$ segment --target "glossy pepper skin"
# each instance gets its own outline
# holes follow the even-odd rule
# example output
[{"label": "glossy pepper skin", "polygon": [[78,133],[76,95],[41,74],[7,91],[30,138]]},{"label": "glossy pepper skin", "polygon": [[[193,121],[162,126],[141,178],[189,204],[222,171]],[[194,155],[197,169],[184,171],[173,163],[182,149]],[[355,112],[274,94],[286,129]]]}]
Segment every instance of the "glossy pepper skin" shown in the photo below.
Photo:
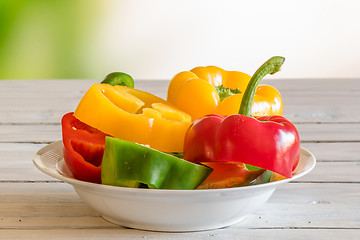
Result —
[{"label": "glossy pepper skin", "polygon": [[72,112],[64,115],[61,122],[62,124],[63,149],[64,159],[69,169],[72,173],[74,177],[80,180],[96,183],[101,183],[101,165],[105,144],[105,134],[98,130],[80,121],[74,117]]},{"label": "glossy pepper skin", "polygon": [[296,127],[288,120],[281,116],[264,116],[255,118],[251,116],[251,107],[252,99],[256,90],[256,87],[264,76],[269,73],[273,74],[279,70],[284,61],[283,57],[273,57],[266,62],[256,71],[247,88],[238,114],[227,116],[214,115],[209,115],[197,120],[192,124],[187,133],[185,138],[184,153],[184,159],[193,162],[233,162],[249,164],[261,168],[269,170],[289,178],[292,177],[292,172],[296,167],[298,163],[300,154],[300,142],[298,133]]},{"label": "glossy pepper skin", "polygon": [[292,172],[297,165],[299,158],[299,137],[295,127],[292,123],[281,116],[266,116],[255,118],[242,115],[232,115],[228,116],[210,115],[194,122],[186,135],[184,149],[184,159],[193,162],[235,162],[248,164],[278,173],[288,178],[292,176]]},{"label": "glossy pepper skin", "polygon": [[139,187],[144,186],[155,189],[194,189],[212,172],[211,168],[201,165],[192,163],[169,154],[164,153],[132,142],[110,137],[106,137],[105,148],[102,163],[102,184],[126,187]]},{"label": "glossy pepper skin", "polygon": [[[167,100],[183,111],[191,115],[193,121],[208,114],[213,114],[226,115],[237,114],[246,88],[251,78],[250,76],[244,73],[236,71],[226,71],[218,67],[212,66],[206,67],[197,67],[189,71],[181,72],[174,76],[170,82],[168,89]],[[276,88],[268,85],[259,85],[256,91],[252,106],[252,115],[256,116],[275,115],[282,115],[283,107],[282,98]],[[220,93],[216,88],[222,85],[227,91]],[[240,93],[235,93],[236,88]]]},{"label": "glossy pepper skin", "polygon": [[112,86],[108,84],[102,84],[98,83],[92,85],[82,98],[75,111],[74,116],[83,122],[109,135],[125,140],[148,145],[155,149],[166,152],[182,152],[185,134],[191,123],[191,117],[187,114],[170,105],[164,100],[149,93],[124,86]]}]

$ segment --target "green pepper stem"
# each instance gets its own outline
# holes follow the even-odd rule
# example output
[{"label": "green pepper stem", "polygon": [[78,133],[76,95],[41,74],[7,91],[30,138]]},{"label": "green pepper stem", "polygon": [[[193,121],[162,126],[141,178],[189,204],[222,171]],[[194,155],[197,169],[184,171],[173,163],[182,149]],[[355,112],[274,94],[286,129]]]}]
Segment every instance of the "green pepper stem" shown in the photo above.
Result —
[{"label": "green pepper stem", "polygon": [[220,98],[220,101],[222,101],[226,98],[235,94],[238,94],[242,92],[238,89],[239,88],[233,89],[224,87],[224,85],[219,85],[221,86],[215,86],[215,88]]},{"label": "green pepper stem", "polygon": [[251,114],[251,110],[256,90],[259,84],[264,77],[268,74],[274,74],[279,71],[281,67],[285,60],[285,58],[280,56],[274,56],[268,60],[261,66],[259,67],[250,80],[246,89],[243,96],[239,111],[239,114],[247,116],[252,116]]}]

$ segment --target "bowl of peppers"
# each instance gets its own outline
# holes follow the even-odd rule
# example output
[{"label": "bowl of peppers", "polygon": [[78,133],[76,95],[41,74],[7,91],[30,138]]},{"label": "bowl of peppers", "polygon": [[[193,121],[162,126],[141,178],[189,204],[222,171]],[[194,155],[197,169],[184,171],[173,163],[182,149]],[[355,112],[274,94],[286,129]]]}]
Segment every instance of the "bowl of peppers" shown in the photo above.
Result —
[{"label": "bowl of peppers", "polygon": [[132,228],[159,231],[199,231],[226,227],[240,222],[268,200],[278,186],[302,177],[314,168],[316,161],[313,154],[300,146],[299,135],[294,124],[282,116],[282,100],[277,90],[270,86],[258,84],[265,75],[277,73],[284,61],[284,57],[272,57],[257,70],[252,77],[240,72],[228,72],[213,66],[196,68],[192,70],[179,73],[170,81],[167,101],[152,94],[134,88],[134,81],[127,73],[111,73],[100,83],[93,84],[82,98],[75,111],[65,114],[61,119],[63,139],[41,149],[33,156],[33,162],[38,169],[49,175],[72,185],[82,200],[87,203],[105,219],[119,225]]}]

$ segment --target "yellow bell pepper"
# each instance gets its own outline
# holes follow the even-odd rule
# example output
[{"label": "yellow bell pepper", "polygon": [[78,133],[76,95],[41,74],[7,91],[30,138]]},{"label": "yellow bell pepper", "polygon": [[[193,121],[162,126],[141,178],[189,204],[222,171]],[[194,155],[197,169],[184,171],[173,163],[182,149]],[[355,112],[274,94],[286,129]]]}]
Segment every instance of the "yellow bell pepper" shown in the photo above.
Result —
[{"label": "yellow bell pepper", "polygon": [[73,115],[83,122],[105,133],[117,138],[142,144],[147,145],[155,149],[166,152],[182,152],[185,133],[191,123],[191,117],[187,114],[170,105],[164,100],[152,94],[135,89],[122,86],[113,86],[106,84],[97,83],[92,85],[82,98]]},{"label": "yellow bell pepper", "polygon": [[[197,67],[189,71],[181,72],[174,76],[170,82],[168,89],[167,100],[181,110],[187,113],[191,116],[193,121],[208,114],[214,114],[226,115],[237,114],[242,100],[243,94],[252,76],[236,71],[227,71],[215,66],[209,66],[207,67]],[[277,115],[282,115],[283,107],[282,98],[276,88],[268,85],[260,85],[256,91],[252,107],[252,116]]]}]

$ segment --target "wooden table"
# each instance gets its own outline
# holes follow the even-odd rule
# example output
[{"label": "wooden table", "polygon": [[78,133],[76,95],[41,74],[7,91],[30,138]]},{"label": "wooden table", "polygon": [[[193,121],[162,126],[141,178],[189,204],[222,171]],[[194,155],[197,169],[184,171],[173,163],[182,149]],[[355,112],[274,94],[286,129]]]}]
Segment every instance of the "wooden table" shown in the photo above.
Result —
[{"label": "wooden table", "polygon": [[[181,233],[162,233],[129,229],[114,225],[102,219],[99,215],[80,199],[71,186],[48,176],[39,171],[33,166],[32,157],[37,150],[49,143],[61,139],[61,131],[60,120],[63,114],[74,110],[83,94],[96,81],[84,80],[0,80],[0,239],[153,239],[356,239],[360,238],[360,79],[293,79],[291,80],[265,80],[265,82],[277,87],[282,94],[284,102],[284,115],[296,124],[300,134],[302,146],[313,152],[317,159],[317,165],[311,173],[295,182],[291,182],[276,190],[268,202],[242,222],[230,227],[212,231]],[[148,91],[165,98],[168,81],[136,81],[136,88]]]}]

